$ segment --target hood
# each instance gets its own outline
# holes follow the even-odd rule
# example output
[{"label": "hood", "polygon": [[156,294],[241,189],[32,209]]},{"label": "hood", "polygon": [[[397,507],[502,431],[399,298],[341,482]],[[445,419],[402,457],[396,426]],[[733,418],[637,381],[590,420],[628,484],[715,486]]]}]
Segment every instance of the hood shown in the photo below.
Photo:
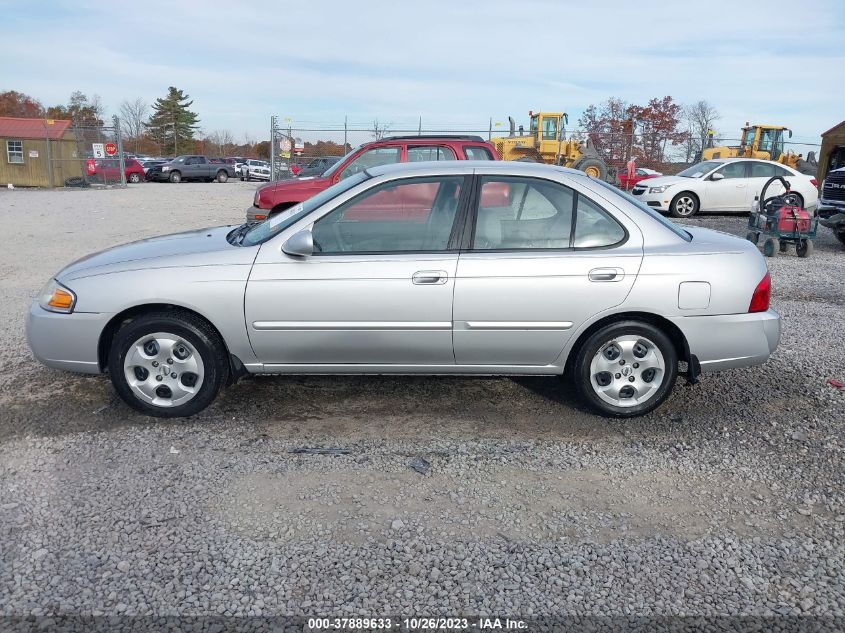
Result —
[{"label": "hood", "polygon": [[197,266],[213,264],[229,264],[250,263],[255,257],[255,248],[233,246],[225,238],[234,226],[222,226],[150,238],[110,248],[87,256],[73,262],[58,273],[55,277],[60,281],[68,281],[88,276],[133,270],[182,266]]},{"label": "hood", "polygon": [[655,177],[650,177],[639,182],[636,186],[654,187],[666,185],[672,185],[680,183],[687,183],[698,179],[693,179],[676,176],[659,176]]},{"label": "hood", "polygon": [[331,178],[313,177],[315,178],[295,178],[272,183],[260,187],[257,192],[258,199],[272,206],[282,202],[302,202],[331,186]]}]

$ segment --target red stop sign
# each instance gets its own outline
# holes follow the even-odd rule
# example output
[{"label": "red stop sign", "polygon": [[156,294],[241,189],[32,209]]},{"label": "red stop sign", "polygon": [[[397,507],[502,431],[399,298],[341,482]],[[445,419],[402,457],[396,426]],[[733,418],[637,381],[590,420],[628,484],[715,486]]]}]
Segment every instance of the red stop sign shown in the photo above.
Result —
[{"label": "red stop sign", "polygon": [[117,146],[113,143],[108,143],[104,145],[104,150],[107,155],[112,156],[116,154],[117,150]]}]

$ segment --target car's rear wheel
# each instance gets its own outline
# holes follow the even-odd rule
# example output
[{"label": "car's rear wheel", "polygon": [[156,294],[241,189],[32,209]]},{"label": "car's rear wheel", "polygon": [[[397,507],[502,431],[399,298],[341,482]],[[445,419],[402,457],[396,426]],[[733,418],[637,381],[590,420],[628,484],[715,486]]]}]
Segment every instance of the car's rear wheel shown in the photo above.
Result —
[{"label": "car's rear wheel", "polygon": [[229,367],[225,346],[216,331],[204,320],[192,314],[183,312],[157,312],[139,317],[122,327],[115,336],[111,347],[108,366],[112,382],[118,394],[131,407],[145,414],[160,417],[184,417],[196,414],[208,406],[228,379]]},{"label": "car's rear wheel", "polygon": [[228,178],[228,175],[226,171],[222,170],[221,170],[217,172],[216,178],[219,183],[223,183],[227,182]]},{"label": "car's rear wheel", "polygon": [[128,181],[131,183],[139,183],[141,180],[140,174],[136,173],[130,173]]},{"label": "car's rear wheel", "polygon": [[181,174],[180,172],[176,171],[170,173],[169,180],[172,183],[180,183],[182,179]]},{"label": "car's rear wheel", "polygon": [[593,409],[601,414],[620,417],[631,417],[648,413],[658,406],[668,397],[677,377],[678,356],[673,343],[660,329],[648,323],[632,320],[612,323],[596,331],[580,346],[575,356],[573,376],[576,388],[584,401]]},{"label": "car's rear wheel", "polygon": [[681,192],[674,197],[670,205],[670,213],[673,217],[684,218],[690,217],[699,211],[699,202],[696,196],[689,192]]}]

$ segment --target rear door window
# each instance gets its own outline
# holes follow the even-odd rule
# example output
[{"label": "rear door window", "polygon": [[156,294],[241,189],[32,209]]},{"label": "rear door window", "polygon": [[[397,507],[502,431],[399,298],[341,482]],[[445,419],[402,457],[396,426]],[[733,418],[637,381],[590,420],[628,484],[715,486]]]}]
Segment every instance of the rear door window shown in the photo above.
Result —
[{"label": "rear door window", "polygon": [[444,146],[414,146],[407,149],[407,161],[412,162],[433,161],[456,160],[455,152],[450,147]]}]

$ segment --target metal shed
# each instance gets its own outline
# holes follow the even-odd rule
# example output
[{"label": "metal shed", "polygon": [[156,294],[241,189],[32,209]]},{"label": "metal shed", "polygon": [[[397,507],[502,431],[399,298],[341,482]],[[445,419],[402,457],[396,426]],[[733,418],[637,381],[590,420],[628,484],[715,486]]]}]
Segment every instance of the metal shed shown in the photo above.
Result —
[{"label": "metal shed", "polygon": [[818,163],[817,180],[820,188],[824,179],[829,171],[835,169],[845,166],[845,121],[842,122],[821,134],[822,142],[819,155]]}]

